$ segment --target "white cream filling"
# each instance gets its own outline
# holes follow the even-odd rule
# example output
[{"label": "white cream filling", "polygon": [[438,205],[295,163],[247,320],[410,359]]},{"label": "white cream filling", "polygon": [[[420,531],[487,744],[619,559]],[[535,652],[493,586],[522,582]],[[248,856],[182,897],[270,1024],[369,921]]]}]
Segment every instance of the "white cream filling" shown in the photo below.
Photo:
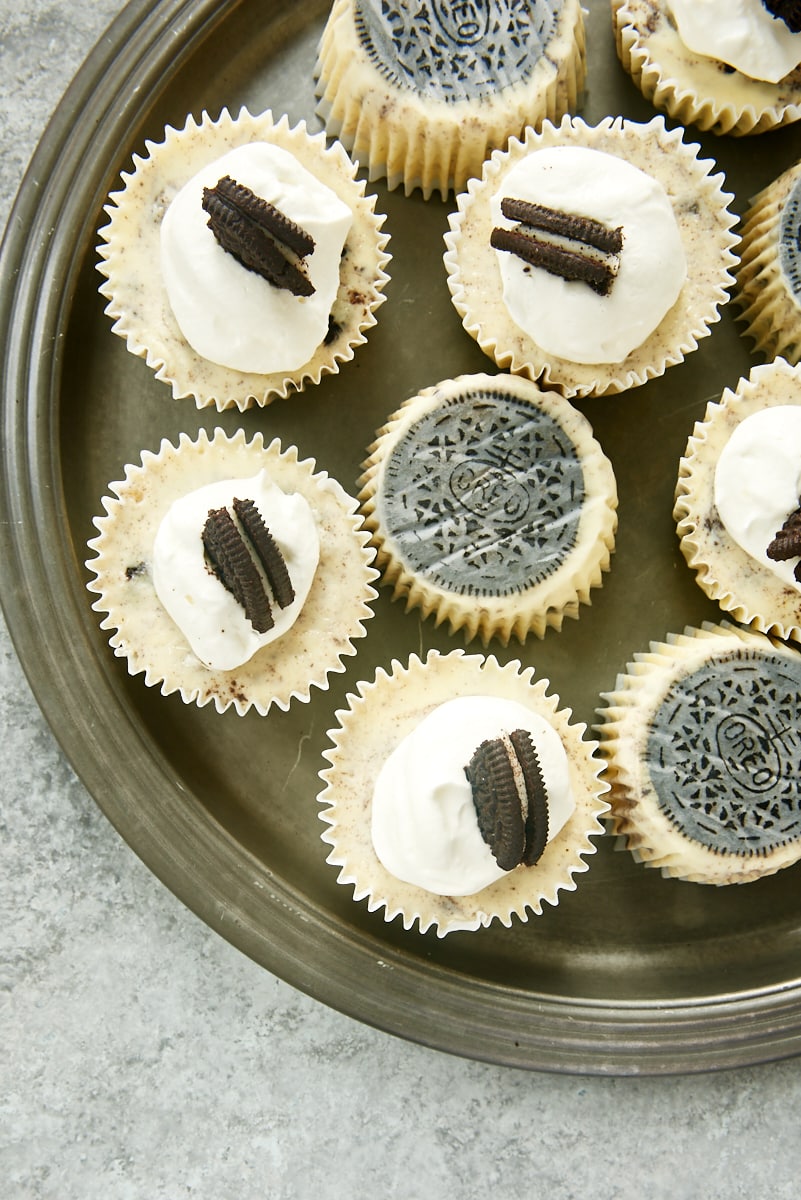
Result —
[{"label": "white cream filling", "polygon": [[[203,168],[179,191],[166,212],[161,227],[161,269],[171,307],[185,340],[204,358],[237,371],[264,374],[297,370],[309,362],[328,333],[330,312],[339,288],[341,254],[354,217],[349,207],[283,148],[259,141],[238,147]],[[203,187],[213,188],[226,174],[276,207],[315,238],[315,250],[304,260],[315,291],[310,297],[299,297],[275,286],[240,263],[220,246],[208,225],[208,215],[202,207]]]},{"label": "white cream filling", "polygon": [[549,816],[549,842],[563,827],[576,807],[570,785],[567,756],[557,731],[541,716],[515,701],[473,695],[448,701],[431,712],[390,754],[376,779],[372,807],[372,836],[375,852],[386,869],[397,878],[436,894],[457,896],[474,894],[504,876],[480,832],[465,768],[482,742],[522,728],[529,731],[538,754],[548,796]]},{"label": "white cream filling", "polygon": [[785,405],[767,408],[746,418],[737,426],[721,452],[715,471],[714,498],[720,520],[733,540],[748,554],[796,590],[801,591],[801,586],[792,574],[799,559],[775,562],[767,557],[767,547],[790,514],[798,507],[801,494],[801,407]]},{"label": "white cream filling", "polygon": [[773,16],[760,0],[670,0],[670,5],[681,41],[693,52],[725,63],[753,79],[776,84],[801,62],[801,34],[792,33],[783,20]]},{"label": "white cream filling", "polygon": [[[308,595],[319,562],[319,537],[315,517],[304,496],[285,493],[271,480],[266,470],[251,478],[215,482],[194,491],[174,502],[158,527],[153,550],[153,580],[159,600],[183,634],[197,658],[212,670],[233,670],[246,662],[259,650],[284,634],[294,624]],[[252,499],[284,557],[296,598],[283,610],[270,600],[275,624],[267,633],[257,634],[240,605],[213,572],[207,562],[201,536],[210,510],[231,506],[233,499]]]},{"label": "white cream filling", "polygon": [[622,225],[623,243],[617,273],[609,293],[603,297],[582,281],[567,281],[538,267],[531,267],[515,254],[496,250],[503,286],[503,299],[512,319],[545,353],[583,364],[621,362],[651,334],[677,299],[687,275],[686,259],[672,205],[660,182],[623,159],[586,147],[562,146],[533,151],[511,169],[491,202],[493,225],[512,229],[516,223],[501,216],[501,202],[505,196],[529,201],[570,214],[594,218],[613,230]]}]

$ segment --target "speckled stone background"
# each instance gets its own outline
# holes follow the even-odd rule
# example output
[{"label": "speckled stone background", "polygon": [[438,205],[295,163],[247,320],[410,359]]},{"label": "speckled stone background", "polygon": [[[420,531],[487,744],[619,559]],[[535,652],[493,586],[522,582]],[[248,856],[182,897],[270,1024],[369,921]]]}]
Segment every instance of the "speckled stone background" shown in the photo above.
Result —
[{"label": "speckled stone background", "polygon": [[[684,1197],[795,1200],[801,1187],[801,1061],[790,1061],[715,1075],[655,1080],[564,1077],[532,1074],[463,1061],[401,1042],[340,1016],[275,979],[209,931],[151,876],[100,814],[53,742],[3,629],[0,639],[0,725],[2,733],[0,872],[0,1196],[7,1200],[175,1200],[187,1196],[216,1200],[364,1197],[437,1200],[599,1197],[632,1200]],[[0,0],[0,217],[4,223],[27,160],[70,77],[123,4],[116,0]]]}]

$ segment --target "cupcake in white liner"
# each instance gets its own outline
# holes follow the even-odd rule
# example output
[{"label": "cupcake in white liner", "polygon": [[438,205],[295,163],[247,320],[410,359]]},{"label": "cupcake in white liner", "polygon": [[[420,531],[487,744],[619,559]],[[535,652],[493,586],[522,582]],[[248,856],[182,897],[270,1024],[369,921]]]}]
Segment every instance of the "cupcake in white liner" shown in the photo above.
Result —
[{"label": "cupcake in white liner", "polygon": [[565,617],[576,618],[609,567],[617,524],[617,488],[613,469],[594,436],[589,421],[560,395],[519,376],[477,374],[444,381],[409,398],[378,432],[360,479],[359,497],[367,529],[372,532],[384,583],[393,587],[393,596],[467,637],[497,638],[505,645],[512,635],[522,642],[530,632],[541,638],[548,627],[560,629]]},{"label": "cupcake in white liner", "polygon": [[[647,100],[676,120],[716,134],[740,136],[760,134],[798,120],[801,115],[801,40],[797,12],[790,14],[791,5],[781,0],[664,0],[611,0],[613,26],[619,59]],[[787,11],[789,24],[771,8],[778,14]]]},{"label": "cupcake in white liner", "polygon": [[[312,688],[326,689],[329,674],[345,670],[343,659],[356,653],[354,640],[363,636],[375,597],[373,555],[356,513],[356,502],[310,459],[299,460],[295,446],[282,449],[277,439],[265,446],[260,433],[247,442],[241,429],[230,437],[218,428],[211,439],[203,429],[194,441],[182,433],[177,446],[164,439],[157,453],[143,452],[140,465],[126,465],[124,480],[109,485],[111,494],[103,499],[104,516],[94,519],[99,534],[88,543],[94,555],[86,564],[94,576],[88,585],[115,654],[126,659],[131,676],[143,672],[147,686],[158,686],[165,697],[177,691],[185,703],[213,704],[220,713],[232,706],[241,716],[251,708],[264,715],[273,704],[286,711],[292,700],[308,701]],[[249,500],[273,542],[267,548]]]},{"label": "cupcake in white liner", "polygon": [[801,640],[801,368],[779,359],[753,367],[747,379],[740,380],[735,391],[725,389],[719,402],[708,404],[703,421],[697,422],[680,463],[674,510],[682,551],[703,591],[738,621],[780,637]]},{"label": "cupcake in white liner", "polygon": [[738,319],[744,323],[743,335],[753,342],[753,349],[769,359],[780,357],[795,365],[801,358],[801,163],[796,163],[754,197],[744,217],[741,232],[741,260],[737,270],[733,302],[739,310]]},{"label": "cupcake in white liner", "polygon": [[374,0],[335,0],[321,39],[316,67],[319,110],[330,135],[338,137],[374,178],[386,178],[390,189],[402,185],[407,196],[418,186],[426,200],[436,191],[445,199],[451,189],[461,190],[471,176],[479,174],[486,155],[531,124],[536,126],[544,119],[557,120],[580,105],[586,69],[584,20],[580,0],[540,0],[535,4],[518,4],[505,0],[488,5],[413,4],[403,0],[389,7]]},{"label": "cupcake in white liner", "polygon": [[642,384],[684,359],[718,320],[733,280],[735,218],[713,161],[698,159],[699,146],[684,142],[681,130],[668,131],[661,116],[643,124],[611,117],[592,127],[577,117],[526,132],[524,140],[512,139],[506,151],[496,151],[485,164],[480,180],[471,180],[451,216],[444,258],[452,300],[467,331],[500,368],[524,375],[569,397],[617,393]]},{"label": "cupcake in white liner", "polygon": [[[593,840],[602,830],[600,818],[608,809],[595,743],[584,740],[585,726],[571,723],[569,710],[559,708],[558,697],[548,694],[548,680],[535,681],[533,669],[455,650],[444,656],[432,650],[424,661],[413,655],[406,667],[394,661],[389,673],[380,668],[373,681],[360,683],[329,734],[333,747],[324,753],[330,765],[319,773],[325,785],[319,796],[325,841],[331,848],[326,861],[338,869],[338,883],[354,888],[354,901],[366,900],[369,911],[380,911],[388,922],[400,917],[405,928],[434,929],[440,937],[457,930],[476,930],[497,921],[508,926],[559,902],[561,891],[576,889],[575,876],[589,869],[585,858],[596,851]],[[520,835],[522,795],[504,801],[517,811],[509,816],[503,837],[504,851],[492,850],[481,829],[467,768],[480,778],[475,753],[484,741],[499,742],[521,730],[528,731],[540,763],[540,800],[523,800],[525,835]],[[533,865],[499,866],[518,834],[525,843],[522,855],[539,858]],[[548,816],[535,832],[534,805],[540,811],[543,784]],[[522,757],[514,766],[517,790],[521,790]]]},{"label": "cupcake in white liner", "polygon": [[132,172],[122,174],[123,189],[113,192],[105,211],[110,221],[100,229],[99,270],[106,278],[100,288],[116,334],[170,386],[174,397],[193,396],[198,407],[215,405],[218,410],[263,405],[313,384],[351,358],[375,320],[387,280],[388,238],[352,162],[339,144],[326,147],[324,135],[309,135],[303,122],[291,128],[285,115],[276,121],[270,111],[254,117],[244,107],[236,118],[224,109],[218,119],[189,117],[183,129],[166,128],[162,143],[146,142],[146,156],[134,155]]},{"label": "cupcake in white liner", "polygon": [[608,763],[612,831],[639,862],[681,880],[712,885],[743,884],[774,873],[801,858],[801,653],[765,635],[726,624],[690,628],[634,657],[599,711],[601,752]]}]

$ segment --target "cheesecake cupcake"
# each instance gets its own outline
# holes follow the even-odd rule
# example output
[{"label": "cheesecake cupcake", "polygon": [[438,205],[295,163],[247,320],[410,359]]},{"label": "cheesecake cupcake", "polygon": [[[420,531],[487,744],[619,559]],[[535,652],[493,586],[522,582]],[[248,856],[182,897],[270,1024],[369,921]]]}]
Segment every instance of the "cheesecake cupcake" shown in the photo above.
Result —
[{"label": "cheesecake cupcake", "polygon": [[265,446],[260,433],[247,442],[241,429],[230,437],[218,429],[211,438],[202,429],[194,441],[182,434],[176,447],[165,438],[156,454],[145,450],[139,464],[126,466],[123,481],[112,483],[89,547],[94,553],[86,565],[94,576],[88,585],[115,654],[126,659],[130,675],[144,673],[145,683],[201,707],[212,701],[220,713],[232,706],[240,716],[252,708],[264,715],[273,704],[285,711],[292,700],[308,701],[312,687],[326,689],[329,674],[346,669],[342,659],[355,653],[354,640],[363,636],[375,596],[373,555],[359,526],[355,502],[310,459],[300,460],[295,447],[282,448],[276,439]]},{"label": "cheesecake cupcake", "polygon": [[780,360],[756,366],[734,391],[725,388],[720,401],[708,404],[703,420],[696,424],[680,463],[674,512],[682,551],[702,590],[738,621],[783,638],[801,641],[801,368]]},{"label": "cheesecake cupcake", "polygon": [[496,3],[449,5],[437,2],[422,7],[404,0],[389,6],[376,0],[335,0],[321,39],[316,67],[319,110],[330,135],[338,137],[373,178],[386,178],[391,190],[401,185],[407,195],[419,187],[427,200],[435,191],[445,198],[451,189],[461,190],[469,177],[478,174],[487,155],[525,127],[575,111],[580,102],[585,78],[585,34],[580,0],[538,0],[534,5],[505,0]]},{"label": "cheesecake cupcake", "polygon": [[354,899],[391,921],[400,916],[405,929],[434,930],[441,937],[455,930],[475,930],[497,921],[506,926],[559,903],[561,891],[576,889],[575,875],[585,871],[607,807],[595,743],[584,739],[585,726],[573,723],[544,680],[534,680],[533,669],[455,650],[444,656],[432,650],[424,661],[413,655],[406,667],[394,661],[388,673],[380,668],[373,681],[360,683],[328,735],[332,745],[324,754],[330,765],[319,773],[325,785],[319,797],[329,864],[338,868],[338,882],[353,888]]},{"label": "cheesecake cupcake", "polygon": [[684,142],[681,130],[668,130],[660,116],[645,124],[611,117],[592,127],[579,118],[565,118],[559,126],[545,123],[541,131],[528,130],[523,140],[512,139],[506,152],[496,151],[485,165],[480,180],[471,180],[451,216],[444,258],[452,300],[467,331],[500,368],[524,375],[569,397],[616,393],[640,385],[686,357],[719,319],[733,276],[736,219],[713,162],[698,158],[699,146]]},{"label": "cheesecake cupcake", "polygon": [[168,126],[160,143],[147,142],[145,156],[134,155],[133,171],[122,175],[123,188],[112,193],[105,211],[109,222],[100,229],[99,270],[106,278],[100,288],[114,332],[169,385],[175,397],[192,396],[198,407],[215,405],[218,410],[263,405],[316,382],[351,358],[375,320],[387,279],[387,237],[351,161],[339,144],[326,147],[324,135],[310,136],[303,122],[291,128],[285,116],[276,121],[269,111],[255,117],[243,108],[235,118],[226,109],[215,122],[204,112],[199,123],[191,115],[181,131]]},{"label": "cheesecake cupcake", "polygon": [[788,169],[755,197],[745,215],[741,232],[741,260],[737,271],[733,301],[739,310],[738,317],[744,324],[743,334],[753,342],[753,349],[770,360],[780,356],[792,364],[798,363],[801,356],[801,162]]},{"label": "cheesecake cupcake", "polygon": [[371,532],[383,580],[404,603],[469,638],[523,641],[530,632],[541,638],[548,627],[559,629],[565,617],[577,617],[610,564],[616,528],[617,491],[614,473],[586,418],[562,397],[518,376],[477,374],[444,381],[407,400],[379,431],[359,481],[359,498],[366,528]]},{"label": "cheesecake cupcake", "polygon": [[795,121],[801,116],[801,11],[795,0],[611,0],[613,27],[619,59],[647,100],[682,124],[692,124],[707,132],[736,135],[759,134]]},{"label": "cheesecake cupcake", "polygon": [[634,657],[600,711],[601,752],[608,764],[612,830],[639,861],[669,876],[697,883],[722,885],[751,882],[799,861],[801,851],[801,653],[762,634],[725,624],[690,628]]}]

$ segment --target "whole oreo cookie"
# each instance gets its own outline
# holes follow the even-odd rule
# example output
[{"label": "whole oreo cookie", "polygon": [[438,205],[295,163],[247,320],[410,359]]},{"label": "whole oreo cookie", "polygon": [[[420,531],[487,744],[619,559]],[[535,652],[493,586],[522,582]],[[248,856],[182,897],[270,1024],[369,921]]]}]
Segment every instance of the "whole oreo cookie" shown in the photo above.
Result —
[{"label": "whole oreo cookie", "polygon": [[612,785],[612,817],[614,828],[637,858],[671,876],[702,883],[723,884],[748,882],[798,861],[801,850],[801,654],[785,644],[735,626],[721,625],[689,630],[635,658],[602,709],[601,749],[608,762]]},{"label": "whole oreo cookie", "polygon": [[471,635],[525,638],[530,631],[541,637],[547,626],[560,627],[566,611],[574,615],[608,566],[616,524],[616,487],[613,472],[585,419],[564,399],[518,377],[477,375],[444,382],[408,400],[379,434],[364,468],[360,497],[367,526],[373,533],[385,582],[393,585],[396,595]]},{"label": "whole oreo cookie", "polygon": [[455,5],[433,0],[421,4],[407,0],[334,0],[322,37],[315,70],[320,111],[329,136],[338,138],[355,159],[367,167],[371,178],[385,177],[391,189],[401,184],[407,194],[419,187],[426,199],[437,190],[444,200],[451,190],[461,191],[472,177],[479,175],[485,158],[529,125],[538,126],[546,119],[556,122],[581,104],[586,68],[584,16],[580,0],[473,0]]},{"label": "whole oreo cookie", "polygon": [[499,89],[527,79],[550,43],[564,2],[548,3],[542,0],[524,4],[516,0],[472,0],[465,4],[453,5],[434,0],[425,5],[388,4],[380,0],[355,0],[354,17],[359,38],[371,63],[396,86],[413,89],[425,96],[447,101],[487,99]]}]

